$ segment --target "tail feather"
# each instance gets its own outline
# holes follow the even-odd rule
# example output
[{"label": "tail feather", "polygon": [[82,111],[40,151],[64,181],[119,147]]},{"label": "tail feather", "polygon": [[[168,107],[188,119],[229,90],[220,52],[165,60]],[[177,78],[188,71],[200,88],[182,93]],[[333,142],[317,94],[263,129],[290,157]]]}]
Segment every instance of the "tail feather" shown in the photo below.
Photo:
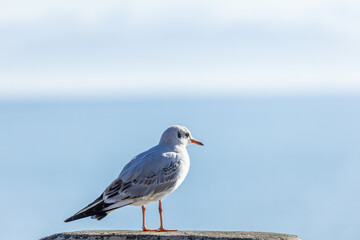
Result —
[{"label": "tail feather", "polygon": [[110,212],[103,212],[102,214],[98,214],[91,217],[93,219],[101,220],[102,219],[107,216],[107,214]]},{"label": "tail feather", "polygon": [[92,217],[90,218],[100,220],[107,216],[107,214],[119,208],[132,204],[135,201],[128,200],[124,200],[120,202],[110,203],[108,203],[104,202],[103,195],[100,195],[97,199],[71,217],[65,220],[64,222],[68,222],[87,217]]},{"label": "tail feather", "polygon": [[98,220],[100,220],[105,217],[108,213],[110,211],[105,210],[103,210],[112,204],[105,203],[101,194],[97,199],[71,217],[65,220],[64,222],[68,222],[87,217],[92,216],[92,218],[94,218]]}]

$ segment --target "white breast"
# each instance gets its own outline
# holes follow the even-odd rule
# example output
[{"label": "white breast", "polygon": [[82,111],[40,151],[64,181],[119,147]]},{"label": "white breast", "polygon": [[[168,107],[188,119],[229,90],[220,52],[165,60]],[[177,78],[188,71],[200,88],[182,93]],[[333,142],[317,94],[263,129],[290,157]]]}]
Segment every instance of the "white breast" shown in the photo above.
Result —
[{"label": "white breast", "polygon": [[184,180],[187,175],[189,170],[190,164],[189,156],[187,155],[180,161],[179,172],[179,176],[177,180],[176,181],[173,191],[179,187]]}]

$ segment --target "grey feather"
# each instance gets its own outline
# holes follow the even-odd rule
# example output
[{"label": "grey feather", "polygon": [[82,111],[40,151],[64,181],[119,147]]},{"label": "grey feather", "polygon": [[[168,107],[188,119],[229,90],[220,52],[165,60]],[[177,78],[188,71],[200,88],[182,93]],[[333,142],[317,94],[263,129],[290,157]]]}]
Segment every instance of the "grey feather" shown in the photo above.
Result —
[{"label": "grey feather", "polygon": [[125,166],[117,179],[104,191],[103,196],[106,203],[114,203],[123,200],[133,200],[140,199],[166,191],[175,186],[181,163],[181,155],[173,151],[166,152],[160,151],[157,146],[133,158],[131,162]]}]

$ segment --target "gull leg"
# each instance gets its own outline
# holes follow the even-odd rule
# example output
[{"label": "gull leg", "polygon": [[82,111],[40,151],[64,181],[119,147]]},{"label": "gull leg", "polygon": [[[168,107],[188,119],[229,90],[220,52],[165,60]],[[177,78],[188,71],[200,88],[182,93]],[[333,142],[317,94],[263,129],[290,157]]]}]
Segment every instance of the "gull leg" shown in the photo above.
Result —
[{"label": "gull leg", "polygon": [[146,228],[145,221],[145,214],[146,208],[143,204],[142,208],[143,222],[143,226],[142,227],[143,231],[157,231],[153,229],[150,229]]},{"label": "gull leg", "polygon": [[159,200],[159,207],[160,221],[161,225],[159,229],[156,231],[161,232],[172,231],[176,231],[178,230],[173,230],[165,229],[163,225],[163,221],[162,212],[163,212],[161,200]]}]

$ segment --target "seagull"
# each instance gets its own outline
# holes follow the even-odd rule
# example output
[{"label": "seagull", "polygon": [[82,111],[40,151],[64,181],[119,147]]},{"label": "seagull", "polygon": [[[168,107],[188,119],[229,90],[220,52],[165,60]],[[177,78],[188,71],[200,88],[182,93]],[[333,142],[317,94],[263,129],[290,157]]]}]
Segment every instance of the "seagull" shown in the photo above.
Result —
[{"label": "seagull", "polygon": [[[189,170],[190,164],[190,159],[186,147],[192,143],[203,146],[203,143],[193,138],[189,130],[183,126],[175,125],[166,129],[162,135],[159,144],[152,148],[134,157],[122,170],[118,178],[113,181],[97,199],[71,217],[64,221],[67,222],[87,217],[94,219],[101,220],[111,212],[119,208],[130,205],[135,206],[142,206],[142,211],[143,223],[142,227],[143,231],[157,231],[161,232],[168,231],[177,231],[175,230],[169,230],[164,228],[162,214],[163,210],[161,200],[178,188],[185,178]],[[148,229],[145,224],[145,217],[146,205],[156,201],[159,203],[160,229]]]}]

